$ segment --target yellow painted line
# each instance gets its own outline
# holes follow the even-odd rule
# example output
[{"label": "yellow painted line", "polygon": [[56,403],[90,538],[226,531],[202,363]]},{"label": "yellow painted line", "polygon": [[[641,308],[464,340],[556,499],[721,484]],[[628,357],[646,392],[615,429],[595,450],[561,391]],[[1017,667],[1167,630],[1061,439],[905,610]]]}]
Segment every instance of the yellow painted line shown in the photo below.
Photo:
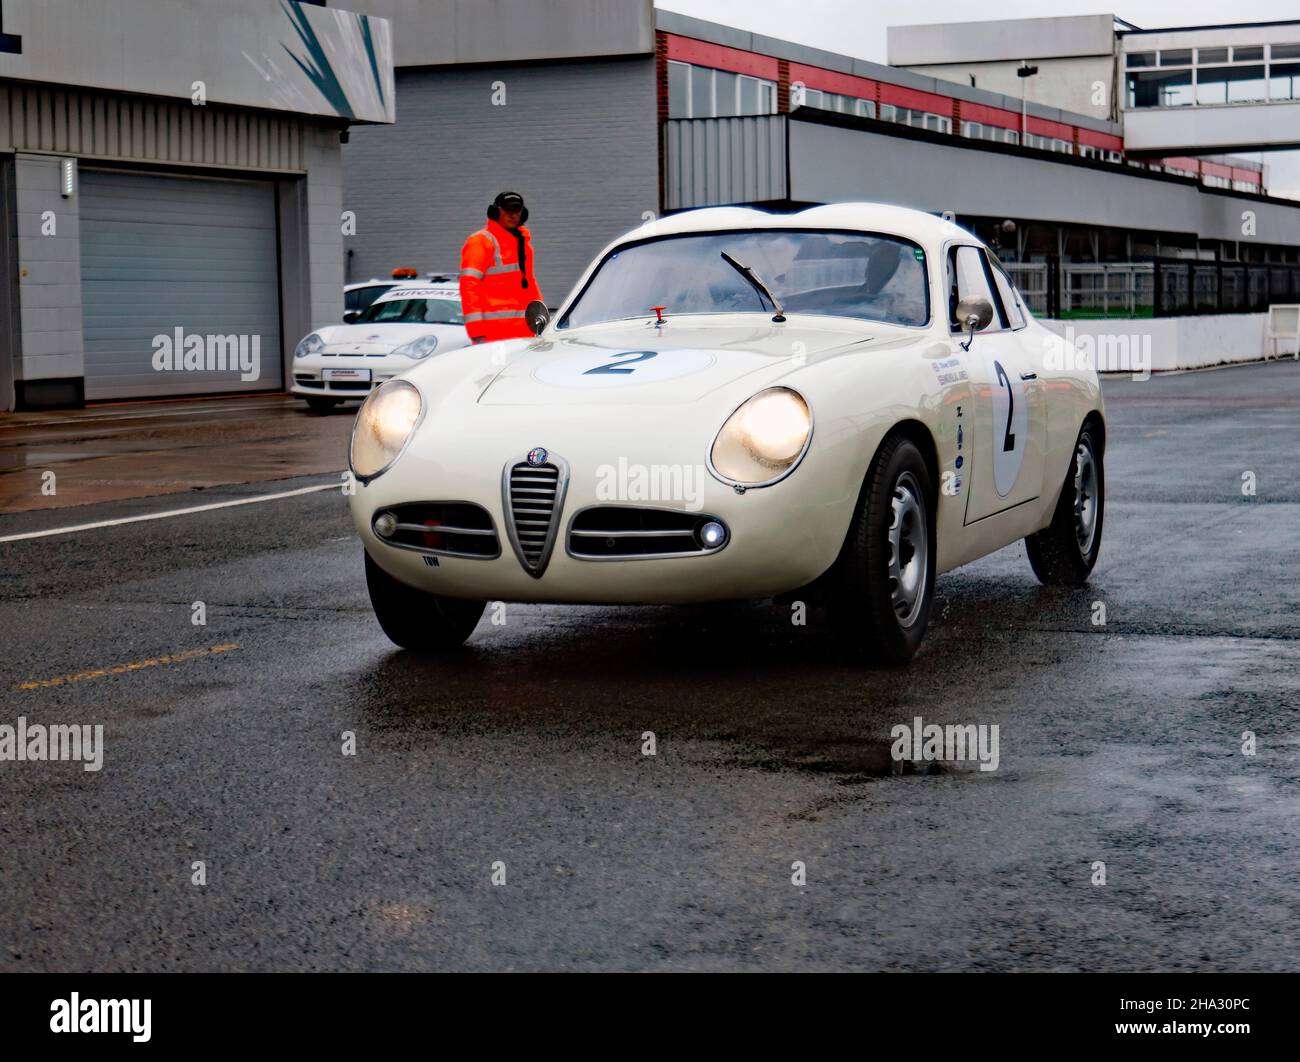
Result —
[{"label": "yellow painted line", "polygon": [[226,643],[209,648],[188,650],[181,652],[114,666],[74,673],[52,678],[26,682],[14,687],[19,690],[29,690],[52,687],[110,675],[127,673],[147,668],[181,662],[202,657],[238,650],[240,646],[236,643]]}]

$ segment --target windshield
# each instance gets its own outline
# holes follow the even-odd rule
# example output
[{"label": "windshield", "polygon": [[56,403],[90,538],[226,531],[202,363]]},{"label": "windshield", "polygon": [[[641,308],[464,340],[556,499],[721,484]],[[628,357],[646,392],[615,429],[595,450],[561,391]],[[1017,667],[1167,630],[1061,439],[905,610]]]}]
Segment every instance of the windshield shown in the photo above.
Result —
[{"label": "windshield", "polygon": [[928,291],[923,251],[914,243],[894,237],[856,232],[768,230],[727,232],[670,237],[622,248],[605,259],[557,328],[648,316],[656,305],[664,307],[664,315],[742,312],[771,312],[771,305],[720,255],[724,251],[753,269],[781,302],[785,312],[853,318],[909,326],[924,326],[929,320]]},{"label": "windshield", "polygon": [[422,298],[418,299],[395,299],[374,303],[357,318],[357,323],[417,323],[464,324],[460,301],[444,298]]}]

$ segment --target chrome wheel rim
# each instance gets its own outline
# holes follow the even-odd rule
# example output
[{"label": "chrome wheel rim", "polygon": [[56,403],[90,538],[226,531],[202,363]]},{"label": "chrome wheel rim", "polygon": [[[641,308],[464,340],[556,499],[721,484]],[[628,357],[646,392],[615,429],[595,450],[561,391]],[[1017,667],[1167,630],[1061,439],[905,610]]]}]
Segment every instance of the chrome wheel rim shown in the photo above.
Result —
[{"label": "chrome wheel rim", "polygon": [[1075,478],[1074,521],[1076,536],[1081,554],[1086,557],[1090,553],[1095,538],[1100,502],[1096,462],[1090,442],[1086,437],[1078,443],[1075,456]]},{"label": "chrome wheel rim", "polygon": [[900,626],[906,629],[915,623],[923,604],[928,577],[928,530],[924,498],[916,480],[910,472],[903,472],[895,483],[891,503],[892,517],[888,535],[891,603]]}]

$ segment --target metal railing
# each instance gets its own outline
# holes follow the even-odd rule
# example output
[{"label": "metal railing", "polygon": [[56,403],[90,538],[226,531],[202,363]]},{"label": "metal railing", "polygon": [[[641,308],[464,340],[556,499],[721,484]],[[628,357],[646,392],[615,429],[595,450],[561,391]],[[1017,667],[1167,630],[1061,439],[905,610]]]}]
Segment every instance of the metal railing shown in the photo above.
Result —
[{"label": "metal railing", "polygon": [[1300,265],[1239,263],[1166,258],[1114,263],[1062,263],[1053,255],[1042,261],[1001,263],[1034,314],[1054,318],[1123,318],[1266,312],[1270,304],[1300,302]]},{"label": "metal railing", "polygon": [[1300,303],[1300,265],[1239,263],[1157,258],[1154,262],[1153,314],[1158,317],[1206,314],[1265,313],[1271,303]]}]

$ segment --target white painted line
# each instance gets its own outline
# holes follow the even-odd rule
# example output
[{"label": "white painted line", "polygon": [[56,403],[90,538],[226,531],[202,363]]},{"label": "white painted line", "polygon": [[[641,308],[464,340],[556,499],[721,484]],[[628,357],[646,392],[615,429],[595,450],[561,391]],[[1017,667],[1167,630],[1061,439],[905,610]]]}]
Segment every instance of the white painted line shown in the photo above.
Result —
[{"label": "white painted line", "polygon": [[0,543],[32,539],[78,532],[139,522],[156,520],[232,507],[277,500],[327,490],[342,490],[342,480],[335,482],[266,495],[260,495],[221,502],[84,524],[5,536],[0,537]]}]

